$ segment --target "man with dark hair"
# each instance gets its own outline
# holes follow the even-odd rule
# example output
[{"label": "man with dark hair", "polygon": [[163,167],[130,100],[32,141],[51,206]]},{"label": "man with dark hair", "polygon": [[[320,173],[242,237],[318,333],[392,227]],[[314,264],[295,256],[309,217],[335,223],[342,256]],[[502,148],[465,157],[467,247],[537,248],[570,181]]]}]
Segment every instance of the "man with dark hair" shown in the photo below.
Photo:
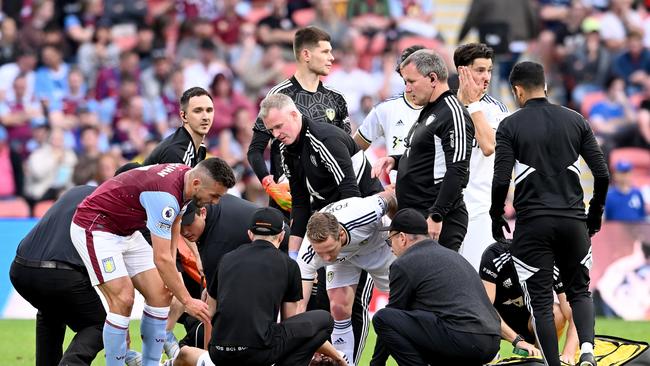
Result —
[{"label": "man with dark hair", "polygon": [[[291,234],[289,241],[289,253],[301,248],[309,217],[313,211],[321,209],[331,203],[352,197],[365,197],[383,191],[380,181],[370,177],[370,166],[363,152],[349,135],[342,130],[328,124],[314,122],[303,116],[290,98],[282,94],[274,94],[266,97],[260,105],[260,116],[269,132],[279,141],[282,161],[285,173],[289,179],[293,200]],[[362,294],[372,286],[372,280],[363,276],[359,280],[362,285],[357,287],[357,298],[363,300],[364,305],[353,313],[363,318],[353,325],[351,319],[337,320],[337,327],[347,333],[359,332],[367,326],[367,297]],[[362,346],[356,351],[356,357],[360,357],[365,336],[355,333],[355,344]],[[324,277],[319,283],[325,283]]]},{"label": "man with dark hair", "polygon": [[406,84],[406,93],[411,94],[416,104],[425,105],[418,119],[406,138],[406,149],[404,153],[379,159],[373,168],[373,177],[396,168],[398,170],[396,188],[398,208],[416,208],[427,220],[431,237],[442,245],[458,252],[466,233],[468,218],[462,191],[467,184],[469,172],[469,161],[474,133],[474,128],[469,114],[450,90],[447,81],[448,74],[446,65],[440,56],[429,50],[418,50],[401,63],[401,72]]},{"label": "man with dark hair", "polygon": [[[159,340],[165,338],[165,327],[171,299],[170,292],[184,305],[187,312],[204,321],[209,321],[207,305],[201,301],[190,296],[177,273],[172,255],[175,251],[180,230],[180,218],[178,214],[188,201],[192,200],[199,206],[216,202],[235,182],[234,173],[222,159],[212,158],[202,161],[194,169],[181,164],[159,164],[134,169],[108,180],[99,187],[78,206],[70,227],[70,233],[73,243],[85,265],[93,285],[98,286],[106,297],[109,309],[103,332],[107,366],[123,365],[126,349],[126,337],[131,309],[133,305],[134,287],[142,293],[146,300],[141,327],[141,334],[143,342],[143,366],[158,365],[163,345]],[[151,230],[153,249],[138,230],[145,228]]]},{"label": "man with dark hair", "polygon": [[486,247],[493,242],[490,228],[491,220],[489,215],[491,182],[493,173],[495,141],[495,132],[501,120],[509,114],[507,107],[496,99],[487,93],[492,76],[493,60],[493,50],[484,44],[478,43],[470,43],[458,47],[454,53],[454,62],[459,74],[459,88],[457,94],[458,99],[467,109],[474,125],[475,134],[472,145],[469,173],[469,180],[464,193],[464,201],[467,207],[468,215],[467,233],[459,251],[478,272],[482,254]]},{"label": "man with dark hair", "polygon": [[[410,129],[417,119],[423,107],[414,103],[411,99],[411,95],[406,93],[402,93],[390,98],[389,98],[375,106],[366,117],[354,136],[354,140],[361,149],[367,150],[373,142],[383,136],[386,143],[387,155],[398,155],[403,153],[405,149],[404,140]],[[405,49],[400,56],[400,63],[397,65],[396,72],[401,75],[400,66],[401,62],[413,53],[425,47],[419,45],[415,45]],[[396,172],[391,172],[390,178],[392,183],[395,183]]]},{"label": "man with dark hair", "polygon": [[[267,95],[280,93],[288,96],[294,101],[300,112],[314,122],[321,123],[328,123],[339,127],[349,134],[351,130],[347,105],[343,95],[338,92],[324,86],[320,80],[321,76],[327,76],[330,72],[334,59],[330,42],[330,35],[316,27],[307,27],[297,31],[294,38],[294,53],[296,57],[296,73],[290,78],[280,83],[271,89]],[[291,208],[291,200],[282,200],[276,192],[287,192],[286,188],[278,187],[284,173],[279,152],[279,141],[276,139],[271,142],[270,174],[264,158],[264,152],[269,142],[273,137],[266,128],[259,115],[253,128],[254,132],[248,151],[248,160],[252,168],[270,197],[270,205],[283,210],[288,218],[288,212]]]},{"label": "man with dark hair", "polygon": [[419,211],[408,208],[397,212],[387,230],[391,247],[397,258],[390,267],[390,296],[386,308],[379,310],[372,319],[377,336],[377,345],[372,365],[385,364],[386,350],[401,365],[482,365],[492,360],[499,349],[500,341],[499,317],[486,294],[477,273],[466,260],[458,254],[440,245],[428,237],[428,224]]},{"label": "man with dark hair", "polygon": [[[256,210],[250,220],[248,235],[251,243],[242,245],[222,257],[217,274],[208,287],[208,303],[213,319],[213,334],[207,351],[192,347],[183,347],[177,359],[164,365],[265,365],[269,364],[307,366],[317,350],[333,358],[342,365],[348,365],[327,340],[332,332],[333,320],[327,312],[318,310],[297,314],[298,303],[302,297],[299,266],[285,254],[277,250],[285,235],[283,214],[277,209],[267,207]],[[280,314],[282,321],[277,321]]]},{"label": "man with dark hair", "polygon": [[214,107],[212,97],[205,89],[198,87],[192,87],[184,92],[180,99],[180,115],[183,125],[176,130],[175,133],[163,140],[152,152],[145,160],[143,165],[148,165],[164,163],[181,163],[193,167],[206,158],[206,148],[203,141],[211,127],[214,116]]},{"label": "man with dark hair", "polygon": [[[589,287],[589,271],[592,262],[590,237],[599,231],[609,182],[609,172],[602,153],[586,120],[577,112],[549,103],[546,97],[543,65],[532,62],[521,62],[514,67],[510,75],[510,83],[517,102],[521,109],[502,121],[496,133],[496,153],[490,212],[493,236],[497,241],[504,240],[503,229],[511,231],[504,217],[504,205],[514,168],[515,182],[514,208],[517,214],[516,229],[510,250],[528,309],[532,313],[537,338],[547,365],[560,366],[557,337],[553,320],[553,265],[557,265],[565,286],[581,346],[579,366],[596,366],[593,354],[594,334],[594,309]],[[582,155],[594,177],[594,189],[587,216],[584,207],[579,164]]]}]

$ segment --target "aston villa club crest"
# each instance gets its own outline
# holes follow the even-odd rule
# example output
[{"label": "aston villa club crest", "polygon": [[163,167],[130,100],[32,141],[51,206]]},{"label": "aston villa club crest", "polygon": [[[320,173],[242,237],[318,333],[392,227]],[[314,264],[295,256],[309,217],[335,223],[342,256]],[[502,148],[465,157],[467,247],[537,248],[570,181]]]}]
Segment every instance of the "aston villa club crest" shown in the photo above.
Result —
[{"label": "aston villa club crest", "polygon": [[116,267],[114,262],[113,257],[107,257],[109,258],[102,259],[102,265],[105,273],[111,273],[115,271]]},{"label": "aston villa club crest", "polygon": [[335,117],[335,110],[331,108],[329,108],[325,110],[325,111],[327,118],[331,121],[333,121]]}]

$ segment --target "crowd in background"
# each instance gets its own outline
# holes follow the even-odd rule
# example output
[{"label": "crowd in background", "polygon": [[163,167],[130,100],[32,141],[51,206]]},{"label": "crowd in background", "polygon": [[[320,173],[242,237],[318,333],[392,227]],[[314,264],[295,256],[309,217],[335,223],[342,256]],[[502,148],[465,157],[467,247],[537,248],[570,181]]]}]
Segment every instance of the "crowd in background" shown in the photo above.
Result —
[{"label": "crowd in background", "polygon": [[[178,98],[186,88],[199,85],[213,94],[216,117],[206,141],[209,153],[227,160],[239,177],[236,192],[249,200],[265,203],[267,198],[245,159],[259,102],[272,87],[296,71],[291,45],[295,29],[311,23],[330,33],[337,64],[324,82],[345,95],[354,131],[377,102],[403,91],[404,83],[394,68],[400,52],[412,42],[422,43],[441,53],[454,73],[455,68],[449,57],[456,45],[468,40],[472,28],[482,33],[503,29],[508,38],[503,51],[498,51],[491,93],[507,102],[510,97],[506,77],[513,61],[527,59],[542,62],[547,72],[549,98],[581,112],[588,119],[614,169],[624,177],[615,181],[622,194],[611,199],[629,199],[630,187],[636,189],[641,220],[649,210],[650,163],[615,154],[618,148],[633,147],[650,157],[650,1],[609,0],[475,0],[468,6],[466,18],[457,39],[444,39],[436,24],[436,0],[270,0],[0,0],[0,189],[0,198],[23,197],[31,204],[54,199],[70,185],[99,184],[113,175],[116,168],[128,161],[142,161],[156,144],[180,126]],[[380,145],[372,154],[382,154]]]}]

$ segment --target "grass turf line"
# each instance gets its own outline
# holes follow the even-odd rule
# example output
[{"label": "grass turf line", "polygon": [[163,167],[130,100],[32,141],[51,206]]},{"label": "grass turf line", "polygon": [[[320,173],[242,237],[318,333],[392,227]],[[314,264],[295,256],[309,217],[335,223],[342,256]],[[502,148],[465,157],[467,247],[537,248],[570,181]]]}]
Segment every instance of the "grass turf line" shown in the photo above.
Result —
[{"label": "grass turf line", "polygon": [[[35,364],[35,320],[0,320],[0,365],[7,366],[31,366]],[[617,319],[598,318],[596,322],[596,334],[611,335],[650,343],[650,322],[629,322]],[[374,348],[375,340],[375,334],[371,327],[360,366],[368,365]],[[137,350],[141,349],[139,333],[140,321],[131,321],[130,328],[133,343],[132,347]],[[504,341],[501,346],[501,357],[511,356],[512,346]],[[105,366],[103,350],[93,362],[92,366]],[[66,335],[65,348],[74,334],[69,330]],[[185,333],[180,325],[175,332],[179,338]],[[388,365],[396,366],[396,362],[389,362]]]}]

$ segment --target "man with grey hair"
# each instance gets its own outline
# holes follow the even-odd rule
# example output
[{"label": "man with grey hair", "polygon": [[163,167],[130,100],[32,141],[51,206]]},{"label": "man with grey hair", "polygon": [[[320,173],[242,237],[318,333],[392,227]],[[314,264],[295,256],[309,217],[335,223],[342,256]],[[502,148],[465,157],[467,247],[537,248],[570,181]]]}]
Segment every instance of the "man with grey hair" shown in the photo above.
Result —
[{"label": "man with grey hair", "polygon": [[440,56],[429,50],[418,50],[400,64],[401,73],[406,85],[405,93],[410,95],[413,102],[419,105],[426,105],[405,140],[406,151],[401,155],[395,155],[379,159],[373,168],[373,177],[394,169],[398,171],[396,185],[398,208],[415,208],[427,219],[429,234],[442,245],[457,251],[462,243],[467,230],[468,216],[462,193],[468,181],[472,141],[474,137],[474,126],[469,114],[449,88],[447,81],[448,74],[447,67]]},{"label": "man with grey hair", "polygon": [[[289,240],[289,252],[299,251],[311,213],[321,209],[327,205],[351,197],[366,197],[384,190],[380,182],[370,176],[370,166],[363,152],[346,132],[339,128],[330,124],[314,122],[301,114],[290,97],[279,93],[266,96],[260,106],[260,116],[266,128],[279,142],[283,169],[289,181],[292,198],[291,224],[291,236]],[[363,345],[365,341],[363,334],[356,342],[350,317],[334,313],[335,329],[332,336],[336,348],[346,353],[349,360],[353,360],[354,344]],[[367,329],[368,323],[362,322],[358,327]],[[364,304],[364,318],[368,315]],[[330,303],[339,301],[330,297]],[[361,349],[356,352],[357,359],[361,353]]]}]

